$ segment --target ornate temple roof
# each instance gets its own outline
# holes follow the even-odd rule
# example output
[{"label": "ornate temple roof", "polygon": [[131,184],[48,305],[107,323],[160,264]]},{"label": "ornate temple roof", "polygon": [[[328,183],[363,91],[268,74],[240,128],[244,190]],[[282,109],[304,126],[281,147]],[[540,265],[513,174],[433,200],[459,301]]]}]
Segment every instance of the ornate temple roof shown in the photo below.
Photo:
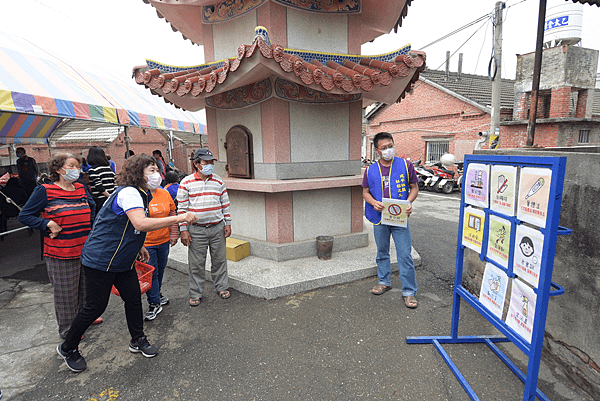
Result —
[{"label": "ornate temple roof", "polygon": [[411,87],[425,67],[425,53],[413,51],[407,46],[392,52],[376,56],[348,55],[289,49],[270,43],[265,28],[257,27],[255,41],[250,45],[239,45],[237,56],[214,62],[191,67],[175,67],[161,64],[148,60],[145,66],[135,67],[133,72],[136,82],[147,87],[154,94],[161,96],[167,101],[187,110],[196,111],[206,106],[227,108],[244,107],[250,104],[242,102],[236,105],[234,99],[251,98],[259,102],[258,97],[247,94],[261,93],[260,102],[273,95],[288,100],[295,100],[294,95],[307,97],[320,102],[336,102],[362,99],[364,105],[377,101],[388,103],[399,101]]},{"label": "ornate temple roof", "polygon": [[171,26],[172,30],[181,32],[182,36],[196,44],[201,45],[204,41],[202,25],[219,23],[234,19],[269,2],[275,3],[291,8],[300,9],[307,12],[346,14],[360,16],[361,31],[355,33],[360,36],[361,43],[365,43],[400,27],[403,19],[408,14],[408,8],[413,0],[324,0],[320,1],[292,0],[143,0],[145,4],[150,4],[155,8],[159,17],[165,19]]}]

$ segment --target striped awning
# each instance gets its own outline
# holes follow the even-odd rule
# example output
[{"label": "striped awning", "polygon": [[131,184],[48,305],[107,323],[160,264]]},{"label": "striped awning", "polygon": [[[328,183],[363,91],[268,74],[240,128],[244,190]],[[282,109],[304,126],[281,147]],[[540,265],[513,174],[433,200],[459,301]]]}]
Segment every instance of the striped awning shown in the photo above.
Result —
[{"label": "striped awning", "polygon": [[0,114],[0,143],[21,143],[44,141],[62,118],[81,119],[138,127],[189,132],[199,134],[204,132],[204,128],[192,114],[167,104],[157,97],[149,97],[145,91],[126,77],[122,80],[102,76],[82,70],[22,39],[12,35],[0,32]]}]

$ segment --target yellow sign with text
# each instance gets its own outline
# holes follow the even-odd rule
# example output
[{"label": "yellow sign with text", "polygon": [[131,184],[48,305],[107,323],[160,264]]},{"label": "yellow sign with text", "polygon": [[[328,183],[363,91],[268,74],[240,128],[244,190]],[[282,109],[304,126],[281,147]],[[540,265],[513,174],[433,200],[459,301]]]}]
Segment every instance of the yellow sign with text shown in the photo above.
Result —
[{"label": "yellow sign with text", "polygon": [[387,198],[383,198],[384,208],[382,212],[382,217],[381,224],[388,225],[403,227],[407,227],[408,220],[408,216],[406,213],[406,209],[410,203],[410,201]]}]

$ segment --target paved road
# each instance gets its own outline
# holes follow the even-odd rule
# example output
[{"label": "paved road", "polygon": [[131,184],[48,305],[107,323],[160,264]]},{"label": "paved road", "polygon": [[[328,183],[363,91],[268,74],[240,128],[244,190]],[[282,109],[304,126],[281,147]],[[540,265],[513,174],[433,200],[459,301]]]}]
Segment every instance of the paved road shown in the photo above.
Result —
[{"label": "paved road", "polygon": [[[417,270],[419,308],[411,311],[403,306],[398,275],[392,275],[392,291],[378,297],[368,293],[377,280],[371,278],[267,301],[233,291],[232,299],[225,301],[209,290],[199,308],[187,306],[187,276],[175,270],[167,269],[164,293],[173,300],[155,320],[144,325],[150,340],[161,348],[159,355],[151,360],[127,351],[128,338],[120,298],[112,297],[102,325],[95,326],[86,332],[80,349],[88,362],[88,370],[77,375],[69,371],[53,349],[59,341],[55,333],[40,333],[32,338],[33,362],[24,366],[10,366],[10,355],[0,357],[2,369],[26,370],[32,385],[11,390],[10,400],[78,399],[85,400],[282,400],[464,400],[468,397],[432,345],[406,345],[405,336],[448,335],[450,326],[454,259],[459,204],[455,196],[423,194],[415,205],[415,213],[411,220],[414,245],[423,258],[423,267]],[[447,350],[482,400],[522,400],[522,383],[483,345],[452,345]],[[30,274],[29,281],[1,280],[30,290],[15,293],[14,299],[6,299],[9,305],[25,305],[2,312],[1,319],[27,320],[27,300],[43,297],[47,319],[53,319],[49,286],[40,275]],[[554,376],[550,369],[542,367],[540,387],[554,401],[584,399]],[[461,334],[493,334],[493,329],[467,306],[461,311]],[[522,369],[527,362],[513,345],[501,345]]]}]

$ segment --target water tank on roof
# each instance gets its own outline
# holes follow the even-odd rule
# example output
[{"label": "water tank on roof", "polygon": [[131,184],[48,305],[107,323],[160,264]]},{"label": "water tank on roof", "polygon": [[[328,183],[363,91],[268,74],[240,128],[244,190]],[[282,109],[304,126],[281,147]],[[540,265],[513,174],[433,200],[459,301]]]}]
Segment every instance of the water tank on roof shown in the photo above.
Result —
[{"label": "water tank on roof", "polygon": [[577,44],[581,41],[583,12],[583,4],[568,2],[564,0],[548,0],[545,23],[544,44],[544,48],[565,45],[573,45]]}]

